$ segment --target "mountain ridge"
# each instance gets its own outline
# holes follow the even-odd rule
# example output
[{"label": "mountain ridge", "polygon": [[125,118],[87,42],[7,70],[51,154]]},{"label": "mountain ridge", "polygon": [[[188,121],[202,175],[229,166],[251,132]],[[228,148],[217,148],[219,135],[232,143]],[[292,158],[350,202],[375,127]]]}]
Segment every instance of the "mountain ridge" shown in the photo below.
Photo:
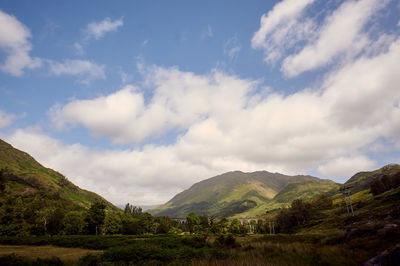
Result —
[{"label": "mountain ridge", "polygon": [[63,175],[53,169],[45,167],[35,160],[32,156],[25,152],[15,148],[10,144],[0,139],[0,166],[6,179],[5,192],[9,194],[20,195],[32,195],[36,193],[43,193],[57,199],[64,200],[79,208],[88,209],[93,202],[98,201],[104,202],[109,210],[118,210],[118,208],[96,193],[83,189],[77,186],[70,181]]},{"label": "mountain ridge", "polygon": [[[204,214],[216,216],[229,216],[234,217],[239,215],[246,216],[255,214],[262,215],[267,210],[290,203],[296,197],[306,199],[310,199],[318,194],[336,189],[340,186],[333,181],[321,179],[308,175],[302,175],[290,176],[278,173],[272,173],[264,170],[249,173],[238,171],[232,171],[203,180],[194,184],[189,188],[175,195],[173,198],[163,205],[150,211],[153,215],[185,216],[189,211],[194,211],[200,214]],[[293,192],[289,195],[289,199],[283,195],[284,200],[281,202],[273,200],[288,184],[294,184],[301,183],[293,186],[298,187],[304,186],[307,184],[312,187],[315,191],[306,191],[303,189],[299,193]],[[260,209],[255,213],[250,211]]]}]

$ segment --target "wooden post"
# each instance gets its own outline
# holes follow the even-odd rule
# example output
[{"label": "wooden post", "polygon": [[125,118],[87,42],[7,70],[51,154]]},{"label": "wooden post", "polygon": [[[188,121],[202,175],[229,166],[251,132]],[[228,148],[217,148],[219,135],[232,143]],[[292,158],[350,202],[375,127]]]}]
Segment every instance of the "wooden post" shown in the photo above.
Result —
[{"label": "wooden post", "polygon": [[354,216],[354,213],[351,201],[351,199],[350,190],[348,193],[350,208],[351,208],[352,216]]},{"label": "wooden post", "polygon": [[269,234],[271,235],[272,234],[271,221],[269,221]]},{"label": "wooden post", "polygon": [[272,228],[273,234],[275,234],[274,223],[274,221],[272,221]]}]

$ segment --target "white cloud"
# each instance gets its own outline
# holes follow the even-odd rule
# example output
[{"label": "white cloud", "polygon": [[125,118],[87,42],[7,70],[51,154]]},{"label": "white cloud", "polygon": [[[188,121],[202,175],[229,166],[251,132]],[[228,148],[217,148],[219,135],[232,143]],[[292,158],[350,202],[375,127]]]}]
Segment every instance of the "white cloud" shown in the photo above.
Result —
[{"label": "white cloud", "polygon": [[136,204],[158,204],[167,200],[174,194],[191,185],[193,181],[199,181],[201,177],[205,177],[216,173],[201,165],[196,165],[183,161],[172,153],[170,147],[160,147],[146,146],[143,151],[125,150],[116,150],[112,151],[91,149],[78,144],[70,145],[65,145],[58,141],[45,135],[40,129],[34,127],[23,130],[18,130],[6,140],[17,148],[28,152],[36,159],[47,167],[56,169],[67,176],[73,182],[81,187],[98,193],[116,204],[122,204],[129,202]]},{"label": "white cloud", "polygon": [[[260,28],[253,36],[252,43],[252,48],[260,48],[264,50],[265,62],[273,64],[282,59],[281,71],[288,77],[294,77],[304,72],[316,69],[343,60],[351,60],[362,52],[370,50],[370,46],[374,42],[370,35],[374,28],[367,23],[374,23],[373,18],[390,0],[345,0],[341,5],[331,12],[312,9],[313,0],[285,0],[275,5],[271,11],[262,16]],[[382,37],[382,31],[378,35]]]},{"label": "white cloud", "polygon": [[99,22],[92,22],[87,25],[83,31],[84,35],[84,36],[81,40],[76,42],[72,45],[75,50],[76,54],[81,56],[85,54],[85,48],[89,41],[92,39],[98,40],[104,37],[105,34],[110,32],[114,32],[124,25],[123,18],[118,19],[113,21],[108,17],[103,20]]},{"label": "white cloud", "polygon": [[32,46],[29,40],[31,36],[29,29],[22,24],[17,18],[0,10],[0,48],[6,55],[5,62],[0,64],[0,70],[15,76],[20,76],[24,74],[24,69],[26,68],[31,69],[36,68],[41,66],[41,59],[29,56]]},{"label": "white cloud", "polygon": [[252,48],[263,48],[265,53],[265,61],[269,63],[273,63],[281,57],[284,50],[293,46],[296,42],[307,39],[311,36],[313,29],[313,22],[309,19],[303,19],[302,17],[307,7],[311,5],[315,0],[283,0],[274,6],[274,8],[266,14],[262,15],[260,24],[260,28],[254,35],[251,42]]},{"label": "white cloud", "polygon": [[364,156],[356,156],[354,157],[342,157],[336,158],[318,167],[318,171],[322,174],[327,177],[343,178],[345,182],[350,176],[351,176],[358,172],[362,171],[366,171],[373,170],[376,166],[376,162]]},{"label": "white cloud", "polygon": [[124,25],[123,20],[122,18],[113,21],[108,17],[103,20],[99,22],[92,22],[88,24],[85,31],[88,35],[90,37],[92,37],[96,39],[96,40],[102,38],[106,33],[116,31],[118,30],[118,28]]},{"label": "white cloud", "polygon": [[292,77],[297,75],[305,71],[311,70],[329,64],[338,56],[342,54],[352,55],[357,53],[369,43],[367,35],[363,32],[363,28],[370,19],[373,14],[383,7],[389,1],[373,0],[361,0],[359,1],[349,1],[345,2],[330,16],[326,18],[324,23],[319,31],[317,40],[307,45],[298,53],[287,57],[284,61],[282,66],[282,70],[287,76]]},{"label": "white cloud", "polygon": [[4,128],[8,126],[12,123],[15,118],[15,116],[14,115],[8,114],[5,112],[4,111],[0,110],[0,129],[3,128]]},{"label": "white cloud", "polygon": [[[225,106],[229,102],[238,109],[242,105],[241,98],[254,83],[240,80],[233,77],[229,77],[217,72],[213,72],[208,76],[197,76],[189,72],[182,72],[175,68],[168,69],[153,67],[143,71],[148,71],[146,75],[148,87],[156,87],[153,98],[145,105],[143,93],[131,86],[127,86],[123,89],[112,94],[91,100],[74,101],[61,108],[56,108],[52,110],[53,121],[61,128],[66,124],[81,124],[90,129],[93,135],[110,137],[116,143],[134,142],[138,143],[149,137],[159,136],[166,131],[175,130],[184,130],[194,123],[203,119],[213,110],[230,109]],[[220,106],[221,102],[225,102],[222,107]],[[98,115],[101,108],[102,115]]]},{"label": "white cloud", "polygon": [[[116,142],[134,142],[143,144],[141,149],[127,150],[99,151],[75,145],[63,145],[43,151],[43,145],[30,147],[41,141],[29,141],[30,131],[19,132],[10,138],[15,143],[22,143],[21,148],[38,155],[38,159],[71,177],[75,176],[89,189],[94,188],[103,195],[117,202],[129,193],[143,204],[166,200],[176,192],[189,186],[195,182],[220,173],[233,170],[252,171],[263,169],[290,174],[308,173],[313,170],[325,175],[342,178],[374,166],[374,162],[365,152],[378,140],[387,140],[382,145],[396,142],[400,133],[400,99],[398,65],[400,58],[400,39],[396,37],[388,48],[372,56],[363,56],[326,76],[320,88],[312,90],[305,89],[285,96],[271,90],[258,94],[258,82],[245,80],[216,71],[203,75],[198,75],[173,68],[141,67],[146,79],[145,88],[128,86],[112,94],[87,100],[75,100],[63,106],[55,108],[52,113],[53,120],[61,127],[68,125],[83,125],[94,135],[106,137]],[[142,142],[148,138],[165,135],[174,130],[182,131],[175,142],[159,147]],[[152,96],[145,101],[143,93],[151,88]],[[108,185],[110,176],[113,180],[111,192]],[[336,166],[343,163],[340,171]],[[68,156],[68,151],[77,151]],[[394,145],[393,149],[398,149],[399,145]],[[68,157],[73,161],[67,164]]]},{"label": "white cloud", "polygon": [[46,61],[49,63],[50,73],[57,76],[64,75],[69,75],[76,76],[80,77],[81,82],[86,83],[96,79],[106,79],[105,72],[105,65],[99,65],[93,62],[85,60],[72,60],[68,59],[61,63],[49,60]]}]

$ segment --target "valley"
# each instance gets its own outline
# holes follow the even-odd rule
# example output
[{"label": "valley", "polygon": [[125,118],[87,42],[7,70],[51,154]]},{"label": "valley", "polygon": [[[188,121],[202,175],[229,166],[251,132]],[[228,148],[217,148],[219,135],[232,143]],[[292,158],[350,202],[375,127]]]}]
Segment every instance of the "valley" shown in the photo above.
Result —
[{"label": "valley", "polygon": [[[46,263],[52,265],[116,265],[136,263],[142,264],[241,265],[257,265],[267,263],[274,265],[357,265],[376,262],[391,265],[400,258],[400,248],[398,241],[400,234],[400,164],[390,164],[376,170],[356,173],[343,184],[310,176],[291,176],[263,171],[248,173],[238,171],[230,172],[201,181],[175,196],[164,205],[145,211],[139,207],[128,204],[122,209],[115,206],[97,194],[81,189],[66,179],[63,175],[41,165],[27,153],[15,149],[6,142],[0,141],[0,183],[1,187],[0,210],[0,265],[34,265]],[[348,209],[348,197],[350,197],[354,215]],[[346,203],[342,191],[343,187],[348,191]]]}]

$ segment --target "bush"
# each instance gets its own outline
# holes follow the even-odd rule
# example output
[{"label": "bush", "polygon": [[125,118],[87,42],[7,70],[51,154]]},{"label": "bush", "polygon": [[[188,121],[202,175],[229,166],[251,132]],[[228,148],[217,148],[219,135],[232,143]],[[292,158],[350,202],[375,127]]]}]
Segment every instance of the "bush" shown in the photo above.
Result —
[{"label": "bush", "polygon": [[0,265],[7,266],[51,266],[61,266],[65,264],[57,257],[45,258],[38,258],[35,260],[13,254],[9,255],[8,255],[0,257]]},{"label": "bush", "polygon": [[231,235],[226,236],[220,235],[215,241],[215,242],[217,245],[218,246],[230,248],[238,247],[239,246],[236,242],[236,239]]},{"label": "bush", "polygon": [[78,264],[80,266],[96,266],[101,264],[102,260],[102,255],[98,255],[90,254],[90,253],[84,256],[79,259]]}]

